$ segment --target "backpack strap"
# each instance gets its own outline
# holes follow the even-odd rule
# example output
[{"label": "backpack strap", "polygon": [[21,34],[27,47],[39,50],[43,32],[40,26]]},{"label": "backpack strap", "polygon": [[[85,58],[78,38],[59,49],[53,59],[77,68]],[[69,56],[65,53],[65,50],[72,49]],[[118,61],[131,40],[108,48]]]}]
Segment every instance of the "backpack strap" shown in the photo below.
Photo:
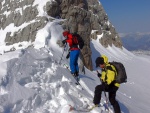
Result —
[{"label": "backpack strap", "polygon": [[[113,71],[115,73],[115,77],[116,79],[117,74],[117,71],[112,68],[112,66],[115,68],[112,64],[108,63],[111,65],[106,67],[108,68],[106,69]],[[115,83],[115,81],[116,80],[114,79],[112,83]],[[107,74],[107,73],[106,72],[106,74]]]},{"label": "backpack strap", "polygon": [[105,77],[105,82],[107,79],[107,70],[109,70],[113,71],[111,66],[105,66],[107,67],[101,70],[106,72]]},{"label": "backpack strap", "polygon": [[[117,75],[117,71],[115,67],[115,66],[110,63],[109,62],[110,66],[108,66],[108,68],[106,69],[108,69],[115,72],[115,75]],[[115,69],[115,70],[111,67],[113,66]]]}]

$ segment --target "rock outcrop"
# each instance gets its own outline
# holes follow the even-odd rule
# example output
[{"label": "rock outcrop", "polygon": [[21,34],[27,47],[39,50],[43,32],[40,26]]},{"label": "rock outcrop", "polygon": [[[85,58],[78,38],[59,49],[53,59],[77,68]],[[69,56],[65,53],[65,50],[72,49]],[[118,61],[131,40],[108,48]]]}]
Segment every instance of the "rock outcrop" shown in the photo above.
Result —
[{"label": "rock outcrop", "polygon": [[[115,30],[115,29],[108,19],[108,17],[103,8],[101,4],[98,0],[57,0],[53,1],[48,1],[43,8],[48,15],[55,18],[60,18],[65,19],[67,20],[62,23],[63,28],[68,30],[73,33],[73,32],[77,32],[83,39],[85,43],[85,47],[81,50],[82,54],[82,60],[84,64],[87,68],[91,70],[93,69],[91,57],[92,51],[91,53],[90,44],[91,38],[93,39],[97,39],[97,35],[103,34],[102,38],[98,41],[105,47],[112,46],[112,44],[116,46],[117,47],[122,48],[122,44],[118,34]],[[29,41],[33,42],[35,40],[37,31],[45,26],[49,20],[49,19],[44,16],[43,17],[38,15],[38,12],[37,5],[33,5],[33,4],[35,0],[15,0],[17,1],[9,0],[1,0],[4,1],[0,3],[0,29],[4,29],[13,22],[16,27],[22,26],[25,23],[30,23],[28,24],[22,28],[21,28],[16,31],[12,34],[11,32],[7,32],[6,36],[5,41],[7,45],[12,45],[12,44],[24,41]],[[91,33],[92,30],[95,30],[96,32]]]}]

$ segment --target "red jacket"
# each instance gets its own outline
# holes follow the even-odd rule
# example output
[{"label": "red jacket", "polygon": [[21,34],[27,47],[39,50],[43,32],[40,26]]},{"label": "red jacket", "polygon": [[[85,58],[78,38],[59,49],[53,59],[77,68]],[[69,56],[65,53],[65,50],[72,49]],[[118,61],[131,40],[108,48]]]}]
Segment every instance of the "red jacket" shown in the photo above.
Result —
[{"label": "red jacket", "polygon": [[67,34],[67,37],[66,42],[69,44],[70,50],[79,50],[78,46],[76,45],[74,46],[72,42],[72,34],[68,33],[70,34]]}]

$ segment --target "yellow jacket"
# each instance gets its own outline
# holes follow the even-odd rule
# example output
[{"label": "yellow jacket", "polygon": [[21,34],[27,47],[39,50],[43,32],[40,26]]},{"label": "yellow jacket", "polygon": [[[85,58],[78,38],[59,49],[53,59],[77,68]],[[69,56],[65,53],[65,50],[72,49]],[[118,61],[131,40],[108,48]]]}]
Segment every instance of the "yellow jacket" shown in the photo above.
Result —
[{"label": "yellow jacket", "polygon": [[[103,55],[100,57],[103,57],[105,65],[105,68],[102,69],[101,78],[102,81],[107,83],[109,85],[114,81],[116,73],[117,73],[115,67],[114,66],[109,64],[107,56]],[[119,87],[121,85],[118,83],[114,83],[115,86]]]}]

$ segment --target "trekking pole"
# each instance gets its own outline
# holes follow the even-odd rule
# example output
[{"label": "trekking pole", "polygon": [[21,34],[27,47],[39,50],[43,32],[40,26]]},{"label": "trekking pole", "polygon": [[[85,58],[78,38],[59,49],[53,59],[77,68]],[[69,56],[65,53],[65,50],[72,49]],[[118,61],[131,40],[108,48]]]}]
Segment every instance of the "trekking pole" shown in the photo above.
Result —
[{"label": "trekking pole", "polygon": [[61,63],[61,61],[65,51],[66,46],[66,42],[63,50],[63,52],[61,58],[59,62],[60,65]]},{"label": "trekking pole", "polygon": [[[107,98],[106,92],[104,86],[103,88],[104,94],[106,101],[106,106],[109,112],[108,102],[109,104],[108,96]],[[101,83],[102,83],[101,77],[100,79]],[[97,69],[97,73],[100,73],[98,71]]]}]

